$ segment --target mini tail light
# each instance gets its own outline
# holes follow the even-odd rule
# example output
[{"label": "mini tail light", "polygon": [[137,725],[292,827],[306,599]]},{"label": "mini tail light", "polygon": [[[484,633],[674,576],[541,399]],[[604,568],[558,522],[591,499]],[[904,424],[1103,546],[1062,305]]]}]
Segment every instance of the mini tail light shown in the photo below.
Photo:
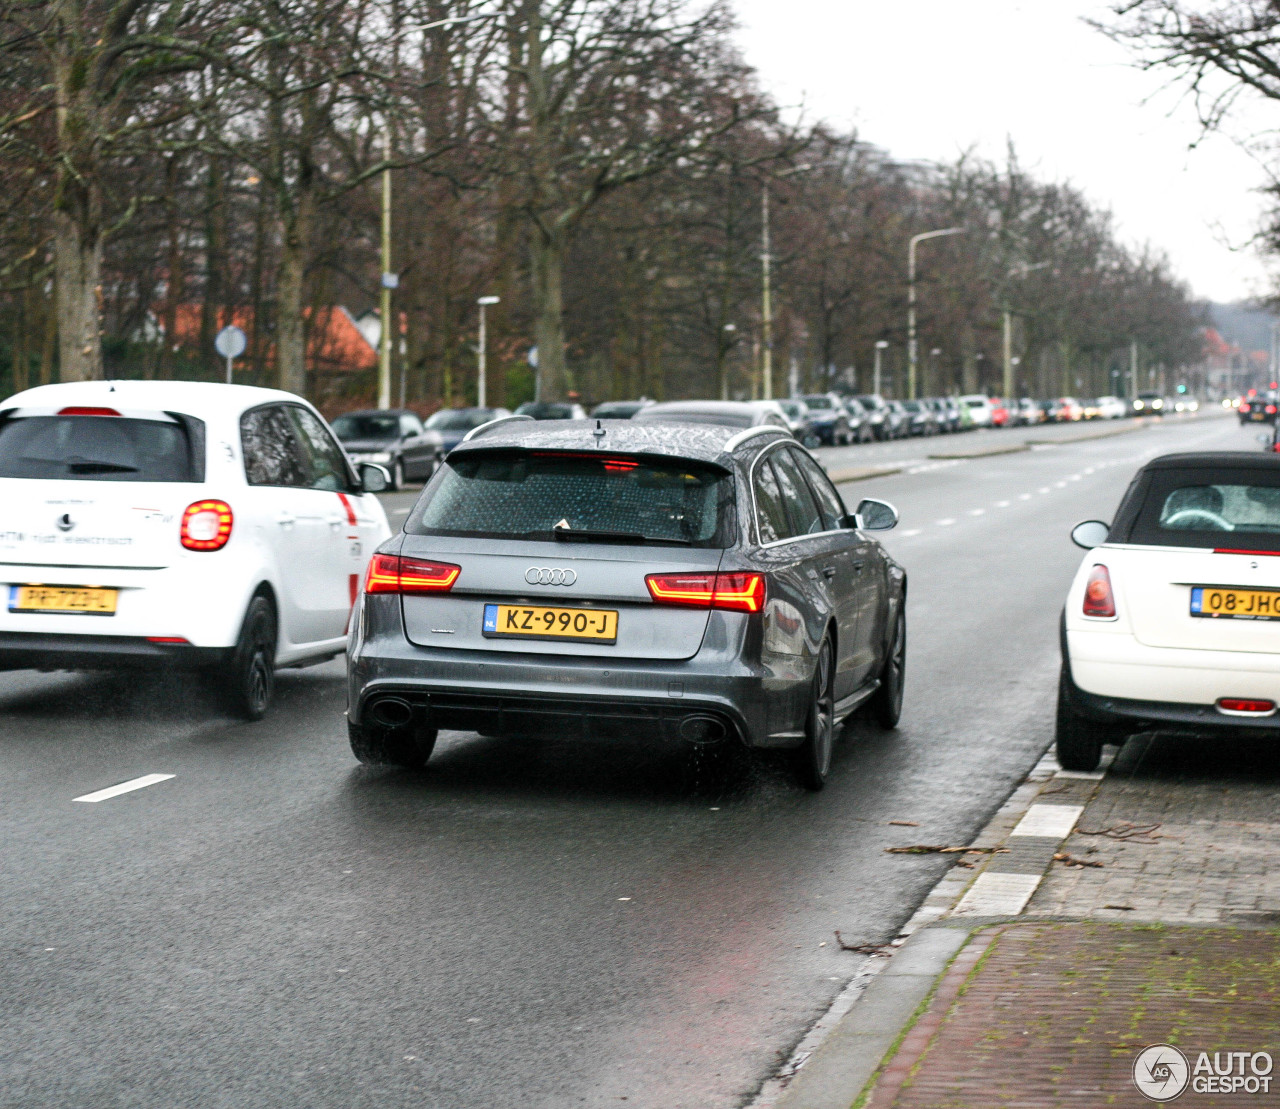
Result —
[{"label": "mini tail light", "polygon": [[1267,405],[1265,409],[1265,414],[1276,414],[1277,410],[1277,406],[1273,405]]},{"label": "mini tail light", "polygon": [[365,577],[364,592],[370,594],[409,594],[442,593],[450,591],[461,571],[457,565],[386,554],[375,554],[370,561]]},{"label": "mini tail light", "polygon": [[197,551],[216,551],[225,546],[229,540],[232,531],[234,519],[231,507],[226,502],[219,500],[205,500],[192,503],[186,509],[183,515],[180,532],[181,543],[184,548]]},{"label": "mini tail light", "polygon": [[646,576],[646,584],[655,603],[667,605],[717,609],[755,613],[763,608],[766,593],[764,574],[731,571],[727,573],[655,574]]},{"label": "mini tail light", "polygon": [[95,416],[118,417],[122,414],[113,408],[92,406],[67,406],[59,410],[58,415],[63,416]]},{"label": "mini tail light", "polygon": [[1245,403],[1241,403],[1239,407],[1239,411],[1246,413],[1250,412],[1250,406],[1247,402]]},{"label": "mini tail light", "polygon": [[1108,569],[1105,565],[1097,564],[1092,568],[1086,583],[1082,611],[1085,616],[1105,618],[1112,618],[1116,616],[1116,609],[1113,591]]},{"label": "mini tail light", "polygon": [[1265,714],[1273,712],[1276,707],[1274,701],[1258,699],[1222,698],[1216,703],[1219,709],[1228,712],[1251,713]]}]

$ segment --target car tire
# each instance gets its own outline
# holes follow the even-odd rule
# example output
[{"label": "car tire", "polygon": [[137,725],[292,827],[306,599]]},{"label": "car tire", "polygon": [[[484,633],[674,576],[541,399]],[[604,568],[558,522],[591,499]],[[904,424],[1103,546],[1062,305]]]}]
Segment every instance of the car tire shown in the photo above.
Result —
[{"label": "car tire", "polygon": [[426,764],[434,749],[438,733],[434,728],[407,728],[387,729],[372,725],[356,724],[348,720],[348,737],[354,756],[363,764],[371,766],[391,766],[412,769],[420,768]]},{"label": "car tire", "polygon": [[894,625],[894,631],[880,676],[880,686],[869,702],[870,716],[885,730],[894,730],[898,725],[901,715],[905,685],[905,670],[907,635],[904,603],[900,603]]},{"label": "car tire", "polygon": [[819,650],[815,670],[811,700],[804,723],[805,740],[793,753],[794,768],[799,782],[805,789],[816,792],[823,788],[829,775],[835,738],[834,721],[834,654],[830,640],[824,638]]},{"label": "car tire", "polygon": [[1115,729],[1080,716],[1070,708],[1067,692],[1069,678],[1065,666],[1060,674],[1055,731],[1055,753],[1060,766],[1065,770],[1080,772],[1091,772],[1096,770],[1101,759],[1103,745],[1107,743],[1122,743],[1125,737]]},{"label": "car tire", "polygon": [[236,645],[220,676],[222,691],[229,709],[236,715],[250,721],[260,720],[266,713],[274,693],[275,660],[277,641],[277,617],[271,599],[259,592],[250,601]]},{"label": "car tire", "polygon": [[402,458],[398,458],[392,463],[391,474],[391,479],[389,487],[389,491],[398,491],[403,488],[405,481],[405,472]]}]

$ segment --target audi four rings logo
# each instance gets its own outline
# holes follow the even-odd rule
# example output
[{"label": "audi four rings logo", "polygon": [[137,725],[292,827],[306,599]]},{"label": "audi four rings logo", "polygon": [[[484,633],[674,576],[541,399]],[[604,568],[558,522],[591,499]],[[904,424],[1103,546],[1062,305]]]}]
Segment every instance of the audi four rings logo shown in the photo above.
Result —
[{"label": "audi four rings logo", "polygon": [[530,584],[547,585],[570,586],[576,582],[576,570],[569,568],[548,568],[530,567],[525,574],[525,581]]}]

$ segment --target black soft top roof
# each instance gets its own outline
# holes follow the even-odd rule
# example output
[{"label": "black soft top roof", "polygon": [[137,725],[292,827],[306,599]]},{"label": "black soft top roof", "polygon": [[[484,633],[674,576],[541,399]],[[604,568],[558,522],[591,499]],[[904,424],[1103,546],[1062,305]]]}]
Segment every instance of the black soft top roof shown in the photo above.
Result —
[{"label": "black soft top roof", "polygon": [[1172,454],[1161,456],[1146,463],[1145,470],[1193,469],[1253,469],[1280,470],[1280,455],[1265,452],[1221,451]]}]

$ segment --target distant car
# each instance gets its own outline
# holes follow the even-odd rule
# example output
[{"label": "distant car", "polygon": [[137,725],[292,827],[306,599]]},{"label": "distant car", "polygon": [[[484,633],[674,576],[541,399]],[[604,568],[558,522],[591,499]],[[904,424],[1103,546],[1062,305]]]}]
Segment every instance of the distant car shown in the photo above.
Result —
[{"label": "distant car", "polygon": [[351,624],[347,727],[353,754],[363,763],[420,767],[430,758],[440,729],[468,729],[495,736],[601,737],[686,743],[711,763],[715,747],[787,748],[800,783],[816,791],[828,780],[838,727],[861,707],[881,728],[896,728],[901,708],[906,656],[906,575],[872,534],[896,525],[893,507],[868,498],[851,514],[821,467],[783,428],[692,425],[650,419],[656,405],[629,421],[549,423],[507,422],[481,432],[452,452],[395,537],[376,552]]},{"label": "distant car", "polygon": [[496,407],[442,408],[426,420],[426,427],[439,433],[442,439],[442,449],[446,454],[456,446],[468,432],[485,423],[511,414],[506,408]]},{"label": "distant car", "polygon": [[1075,527],[1071,538],[1088,551],[1068,592],[1062,628],[1062,664],[1057,713],[1057,756],[1066,769],[1088,771],[1097,767],[1103,744],[1121,744],[1130,733],[1160,730],[1213,736],[1252,735],[1269,742],[1276,737],[1280,674],[1280,454],[1221,452],[1167,455],[1153,460],[1136,474],[1111,524],[1091,520]]},{"label": "distant car", "polygon": [[805,395],[800,398],[810,410],[813,428],[823,445],[832,446],[844,445],[852,441],[848,415],[840,397],[832,393]]},{"label": "distant car", "polygon": [[1099,417],[1105,419],[1113,419],[1122,418],[1129,415],[1129,406],[1125,401],[1113,395],[1098,397],[1096,404],[1098,409]]},{"label": "distant car", "polygon": [[591,412],[592,418],[613,419],[630,419],[638,411],[654,402],[648,399],[604,402],[594,407]]},{"label": "distant car", "polygon": [[939,423],[940,429],[949,432],[956,432],[962,430],[964,423],[962,413],[956,399],[950,396],[936,398],[933,402],[939,414]]},{"label": "distant car", "polygon": [[990,398],[984,395],[972,394],[959,397],[959,403],[968,413],[970,425],[979,428],[993,427],[993,415],[994,409]]},{"label": "distant car", "polygon": [[1191,396],[1179,395],[1174,400],[1174,408],[1175,412],[1184,413],[1182,412],[1192,413],[1197,412],[1199,408],[1199,402],[1197,398]]},{"label": "distant car", "polygon": [[515,414],[528,416],[535,420],[573,420],[586,418],[586,413],[582,405],[575,402],[528,402],[521,405],[515,410]]},{"label": "distant car", "polygon": [[0,402],[0,550],[5,601],[0,611],[0,669],[186,669],[209,672],[230,709],[249,720],[266,714],[278,668],[319,662],[344,651],[351,605],[372,550],[391,535],[382,505],[372,494],[387,485],[387,469],[368,462],[355,467],[314,407],[290,393],[235,385],[165,381],[100,381],[40,386]]},{"label": "distant car", "polygon": [[1058,398],[1058,402],[1060,414],[1059,419],[1063,422],[1078,422],[1084,418],[1084,409],[1081,403],[1076,398],[1068,396]]},{"label": "distant car", "polygon": [[438,429],[426,428],[415,413],[401,409],[363,410],[343,414],[333,421],[332,429],[354,463],[372,462],[386,467],[391,475],[390,489],[399,490],[408,480],[425,481],[430,478],[444,453],[443,439]]},{"label": "distant car", "polygon": [[781,428],[791,435],[791,425],[775,401],[688,401],[659,402],[642,410],[632,417],[632,421],[638,423],[665,423],[678,422],[708,424],[739,428],[773,426]]},{"label": "distant car", "polygon": [[886,403],[886,424],[889,433],[888,437],[892,439],[905,438],[909,433],[910,417],[902,401],[889,399]]},{"label": "distant car", "polygon": [[1001,428],[1012,425],[1013,413],[1010,402],[998,397],[989,398],[991,408],[991,426]]},{"label": "distant car", "polygon": [[1134,413],[1145,415],[1164,415],[1167,409],[1171,409],[1163,395],[1155,392],[1144,392],[1138,394],[1132,405]]},{"label": "distant car", "polygon": [[1025,397],[1018,400],[1014,409],[1013,422],[1018,426],[1032,426],[1044,421],[1044,415],[1038,403],[1031,398]]},{"label": "distant car", "polygon": [[1275,424],[1277,420],[1277,413],[1280,408],[1280,397],[1275,393],[1268,392],[1256,395],[1246,400],[1242,400],[1237,411],[1241,424],[1252,423],[1262,423]]},{"label": "distant car", "polygon": [[862,394],[854,397],[867,413],[867,420],[873,437],[877,440],[884,440],[894,438],[890,421],[887,402],[880,394]]},{"label": "distant car", "polygon": [[874,438],[869,411],[855,396],[841,396],[840,400],[848,418],[851,440],[856,443],[870,442]]},{"label": "distant car", "polygon": [[821,445],[821,438],[816,429],[812,412],[804,402],[797,398],[788,398],[777,402],[787,420],[793,436],[807,447],[812,448]]},{"label": "distant car", "polygon": [[914,437],[926,437],[937,433],[937,423],[934,411],[924,400],[908,400],[901,403],[907,415],[906,428],[906,435]]}]

